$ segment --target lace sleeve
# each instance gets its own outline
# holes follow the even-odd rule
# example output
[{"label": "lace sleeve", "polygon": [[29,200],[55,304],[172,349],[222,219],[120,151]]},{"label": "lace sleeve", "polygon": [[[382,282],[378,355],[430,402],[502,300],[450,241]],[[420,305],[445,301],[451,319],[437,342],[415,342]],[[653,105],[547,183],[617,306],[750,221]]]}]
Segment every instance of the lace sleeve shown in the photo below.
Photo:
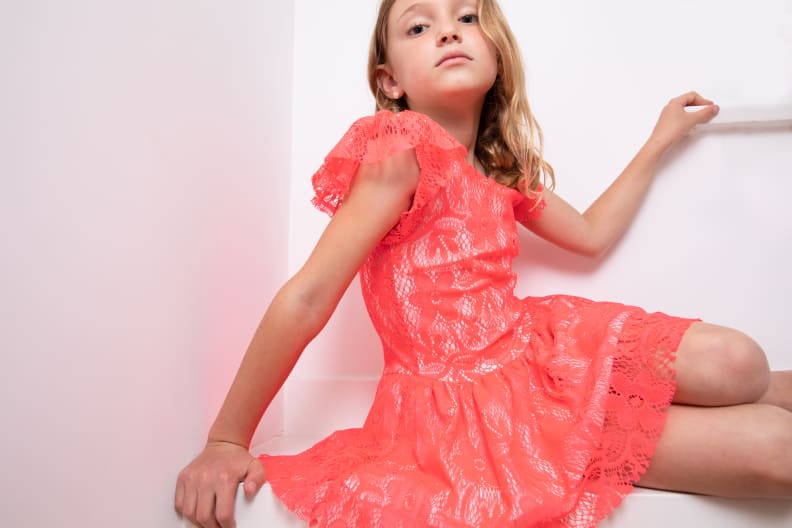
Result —
[{"label": "lace sleeve", "polygon": [[318,209],[333,215],[348,193],[360,164],[378,162],[404,149],[415,148],[416,156],[421,172],[419,182],[410,209],[402,214],[400,220],[383,241],[392,243],[406,235],[417,213],[447,181],[448,171],[464,160],[465,149],[457,140],[428,117],[416,112],[406,111],[395,114],[387,110],[383,110],[374,115],[362,118],[355,122],[328,155],[319,170],[313,175],[312,182],[315,193],[312,202]]},{"label": "lace sleeve", "polygon": [[514,214],[517,221],[524,224],[540,217],[543,210],[546,204],[543,194],[544,189],[540,184],[535,191],[529,191],[528,195],[520,193],[520,198],[514,204]]}]

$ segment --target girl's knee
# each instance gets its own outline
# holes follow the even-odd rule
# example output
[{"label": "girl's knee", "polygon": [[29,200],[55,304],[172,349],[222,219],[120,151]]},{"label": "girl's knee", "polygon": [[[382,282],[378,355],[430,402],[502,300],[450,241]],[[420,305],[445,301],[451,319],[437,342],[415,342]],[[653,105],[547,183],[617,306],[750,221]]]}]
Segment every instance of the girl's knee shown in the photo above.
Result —
[{"label": "girl's knee", "polygon": [[768,389],[770,380],[770,371],[768,362],[765,354],[761,347],[751,338],[745,334],[731,329],[718,338],[723,359],[722,364],[725,379],[732,380],[744,396],[744,402],[751,402],[758,401]]},{"label": "girl's knee", "polygon": [[[702,390],[710,395],[705,404],[726,404],[751,403],[759,400],[767,391],[770,381],[770,372],[768,362],[763,350],[756,342],[744,333],[728,328],[700,323],[693,326],[681,343],[677,364],[679,381],[688,386],[687,391],[697,391]],[[719,395],[711,401],[712,393]]]}]

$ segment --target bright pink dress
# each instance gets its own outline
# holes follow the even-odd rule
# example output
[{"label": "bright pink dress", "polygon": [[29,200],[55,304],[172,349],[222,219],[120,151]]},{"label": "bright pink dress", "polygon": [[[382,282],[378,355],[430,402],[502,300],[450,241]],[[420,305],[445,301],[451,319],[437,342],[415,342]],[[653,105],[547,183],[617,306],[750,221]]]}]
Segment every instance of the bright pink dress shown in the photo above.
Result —
[{"label": "bright pink dress", "polygon": [[413,204],[370,255],[359,272],[367,310],[382,341],[385,365],[372,406],[363,427],[338,431],[299,455],[261,457],[274,493],[291,510],[312,526],[376,528],[421,527],[592,527],[616,507],[648,465],[675,389],[672,355],[691,321],[616,303],[595,302],[570,295],[520,299],[514,295],[516,278],[510,266],[518,251],[516,222],[540,215],[544,204],[485,177],[466,162],[466,149],[436,123],[419,113],[383,111],[355,122],[313,178],[316,206],[332,215],[343,200],[361,163],[380,160],[399,150],[414,146],[421,173]]}]

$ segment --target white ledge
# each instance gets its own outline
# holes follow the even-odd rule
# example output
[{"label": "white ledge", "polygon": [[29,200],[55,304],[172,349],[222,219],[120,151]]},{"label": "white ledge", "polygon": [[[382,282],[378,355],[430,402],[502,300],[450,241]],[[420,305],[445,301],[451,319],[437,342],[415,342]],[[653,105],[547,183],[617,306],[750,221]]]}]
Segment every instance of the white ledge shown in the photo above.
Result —
[{"label": "white ledge", "polygon": [[[764,499],[736,500],[636,488],[600,527],[606,528],[792,528],[792,501]],[[285,427],[289,434],[273,438],[252,448],[252,453],[289,454],[301,452],[334,430],[361,426],[374,394],[377,379],[293,379],[288,382],[286,400],[289,407]],[[280,503],[266,484],[252,501],[246,500],[241,489],[237,492],[236,505],[237,528],[303,528],[307,526]],[[317,413],[315,402],[327,400],[332,397],[333,405]]]},{"label": "white ledge", "polygon": [[[792,105],[769,105],[765,106],[751,106],[735,107],[729,106],[721,107],[719,113],[708,122],[698,125],[691,131],[692,136],[707,132],[754,131],[792,130]],[[698,111],[702,106],[685,107],[687,111]]]},{"label": "white ledge", "polygon": [[[765,499],[728,499],[637,488],[633,493],[629,495],[610,517],[599,524],[601,528],[773,528],[792,528],[792,501]],[[266,484],[252,501],[246,500],[241,489],[237,493],[236,508],[237,528],[271,527],[276,528],[303,528],[307,525],[284,507],[274,495],[270,487]],[[253,452],[266,451],[270,453],[294,453],[310,446],[316,439],[304,437],[279,437],[258,446]]]}]

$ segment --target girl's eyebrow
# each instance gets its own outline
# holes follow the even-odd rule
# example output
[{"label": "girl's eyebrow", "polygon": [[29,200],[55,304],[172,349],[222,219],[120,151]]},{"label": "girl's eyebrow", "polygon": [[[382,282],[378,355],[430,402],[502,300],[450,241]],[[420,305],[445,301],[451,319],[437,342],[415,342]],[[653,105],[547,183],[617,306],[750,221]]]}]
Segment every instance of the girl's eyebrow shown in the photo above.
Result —
[{"label": "girl's eyebrow", "polygon": [[[415,2],[403,11],[401,15],[397,18],[396,23],[397,23],[408,14],[412,11],[416,10],[423,6],[427,2]],[[478,7],[478,2],[477,1],[473,2],[468,2],[476,7]],[[467,2],[456,2],[458,4],[469,3]]]},{"label": "girl's eyebrow", "polygon": [[396,21],[397,23],[405,16],[410,12],[415,10],[420,7],[425,3],[423,2],[416,2],[408,7],[397,19]]}]

